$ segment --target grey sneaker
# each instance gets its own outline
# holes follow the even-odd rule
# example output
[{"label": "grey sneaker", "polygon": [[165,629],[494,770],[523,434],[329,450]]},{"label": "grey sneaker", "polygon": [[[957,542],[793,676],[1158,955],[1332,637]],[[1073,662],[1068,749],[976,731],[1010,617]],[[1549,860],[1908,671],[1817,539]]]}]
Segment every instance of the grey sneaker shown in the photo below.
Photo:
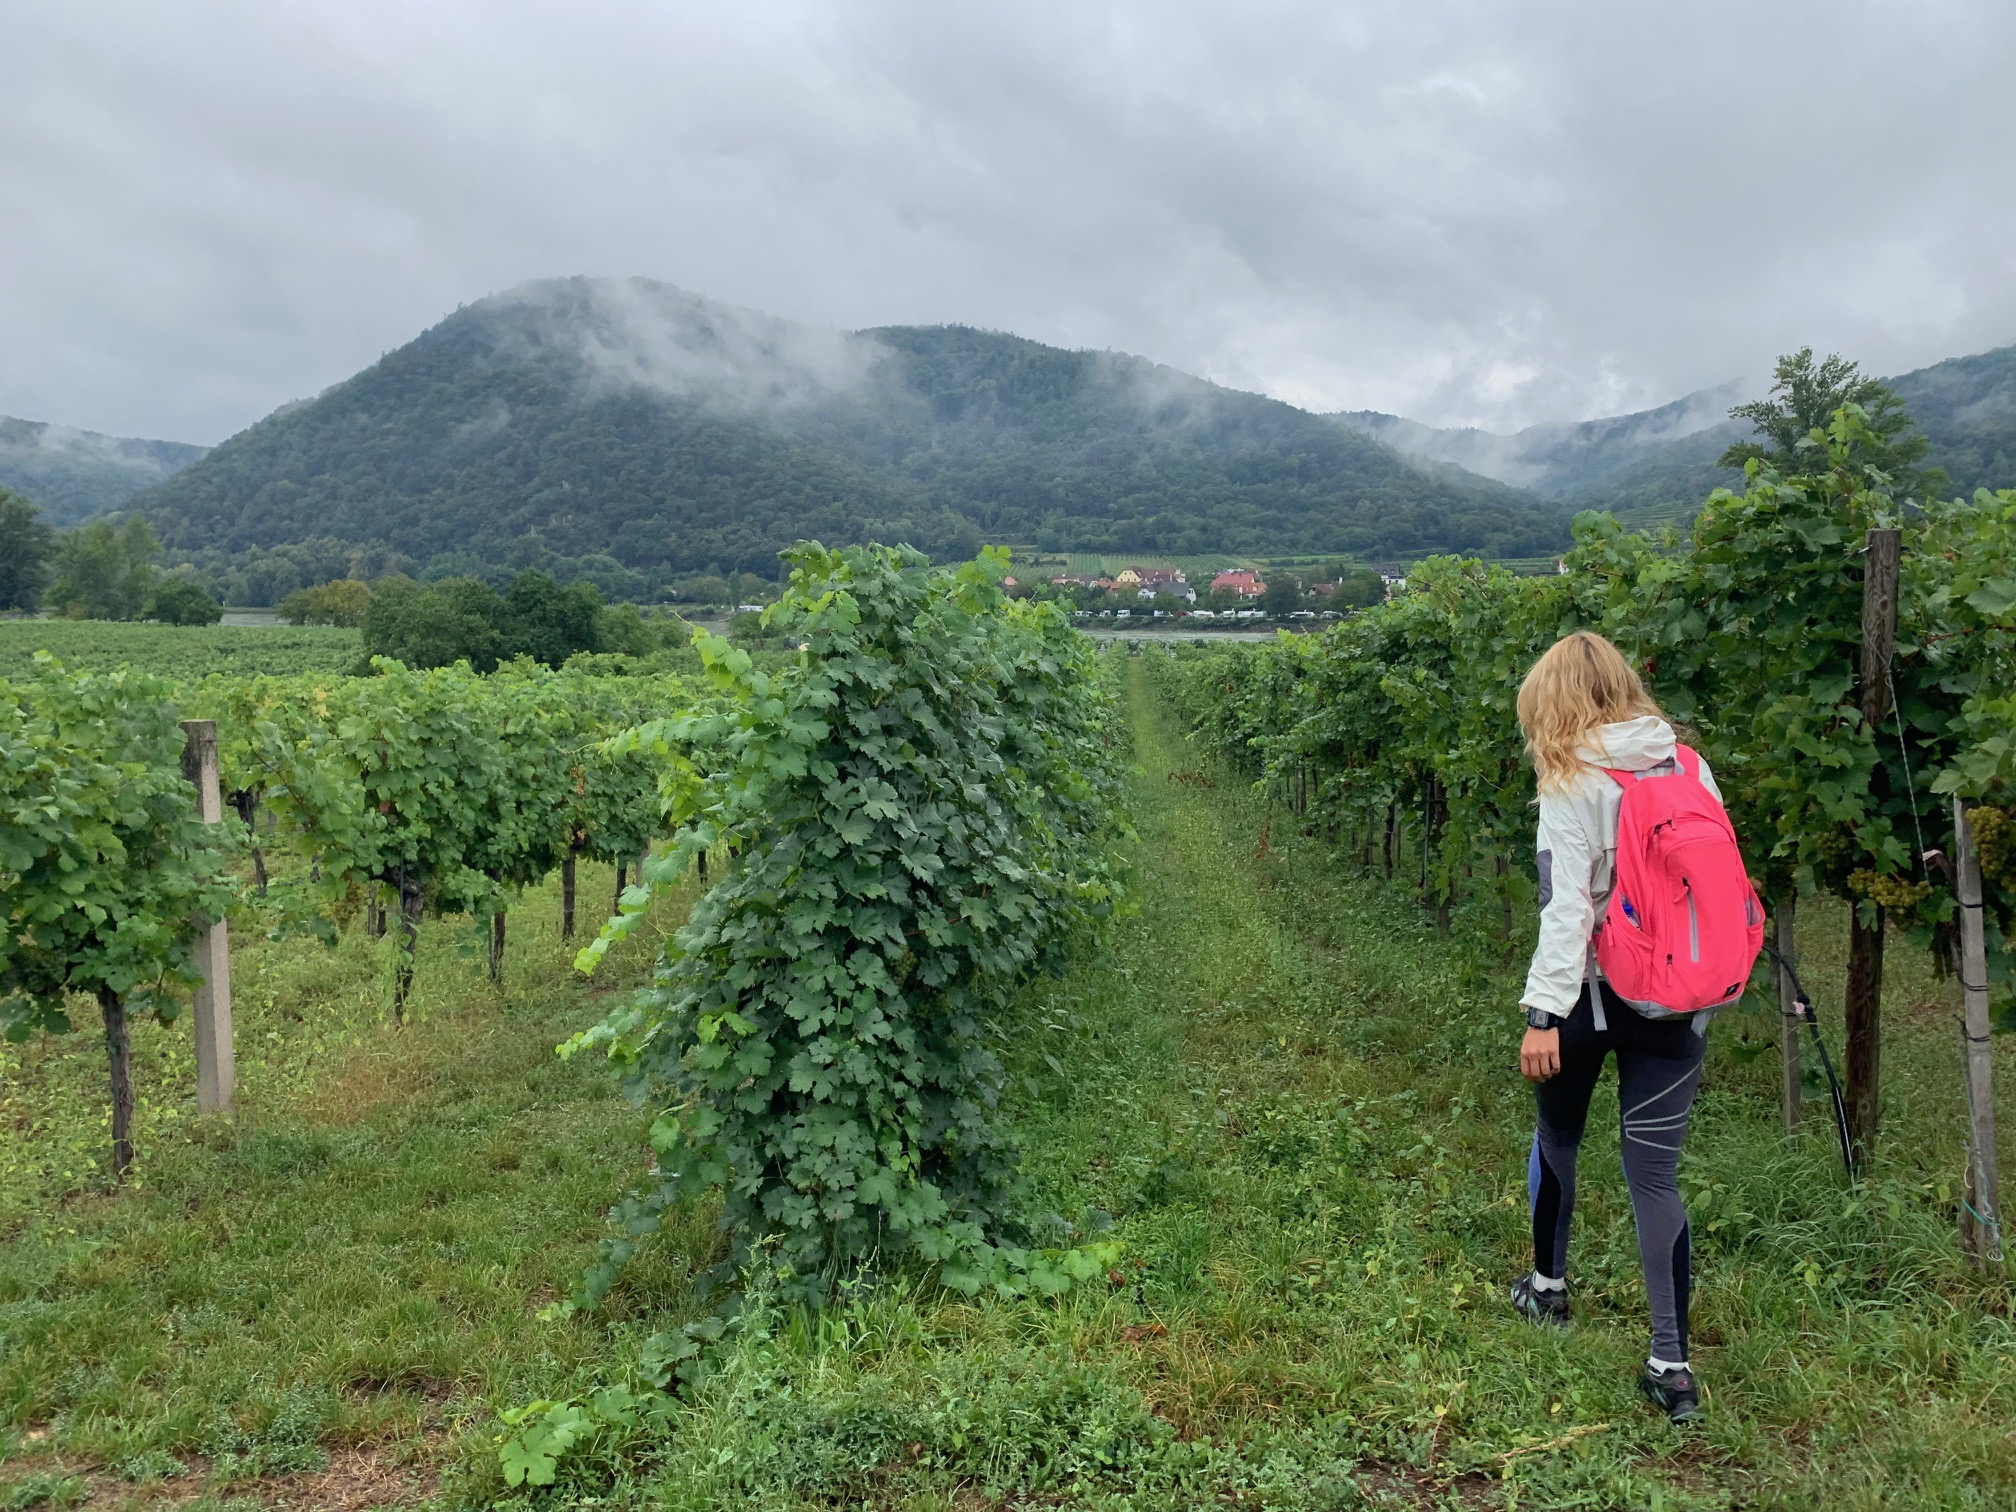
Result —
[{"label": "grey sneaker", "polygon": [[1514,1283],[1509,1295],[1513,1305],[1534,1323],[1566,1328],[1571,1321],[1572,1311],[1566,1288],[1541,1290],[1533,1285],[1533,1278],[1530,1272]]},{"label": "grey sneaker", "polygon": [[1656,1370],[1648,1365],[1640,1376],[1639,1389],[1653,1405],[1666,1413],[1670,1420],[1676,1423],[1684,1423],[1697,1417],[1701,1409],[1698,1387],[1689,1369],[1683,1368],[1672,1370]]}]

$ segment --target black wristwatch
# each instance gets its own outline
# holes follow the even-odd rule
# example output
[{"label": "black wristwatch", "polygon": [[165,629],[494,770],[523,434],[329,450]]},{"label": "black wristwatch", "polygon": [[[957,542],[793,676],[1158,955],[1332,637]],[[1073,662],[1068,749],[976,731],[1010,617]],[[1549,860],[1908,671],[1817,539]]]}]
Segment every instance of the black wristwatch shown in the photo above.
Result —
[{"label": "black wristwatch", "polygon": [[1530,1027],[1543,1031],[1558,1028],[1561,1020],[1554,1014],[1529,1006],[1526,1013],[1526,1021]]}]

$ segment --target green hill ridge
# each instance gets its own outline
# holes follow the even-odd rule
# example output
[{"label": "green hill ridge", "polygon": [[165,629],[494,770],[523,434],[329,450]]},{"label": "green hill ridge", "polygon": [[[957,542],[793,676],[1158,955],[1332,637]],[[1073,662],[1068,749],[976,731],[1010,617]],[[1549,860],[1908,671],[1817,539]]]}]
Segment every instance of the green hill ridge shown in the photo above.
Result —
[{"label": "green hill ridge", "polygon": [[1134,356],[1062,349],[961,325],[831,332],[716,303],[649,280],[570,278],[535,282],[467,306],[319,398],[282,408],[136,500],[173,548],[192,553],[234,552],[325,538],[390,547],[412,560],[523,557],[528,543],[561,559],[609,558],[650,578],[711,569],[774,570],[776,550],[799,538],[906,540],[940,556],[965,555],[985,541],[1035,544],[1050,550],[1349,554],[1383,560],[1445,549],[1515,556],[1554,550],[1565,538],[1567,513],[1554,503],[1452,467],[1429,474],[1388,446],[1285,403],[1216,385]]},{"label": "green hill ridge", "polygon": [[[1423,465],[1456,464],[1577,508],[1608,508],[1638,518],[1692,510],[1717,486],[1741,486],[1742,473],[1716,465],[1728,445],[1751,438],[1748,423],[1728,419],[1729,406],[1754,395],[1732,382],[1647,411],[1583,422],[1541,424],[1507,435],[1472,429],[1442,429],[1378,411],[1341,412],[1330,417],[1345,427],[1388,443]],[[1883,380],[1898,394],[1932,445],[1925,463],[1945,469],[1955,494],[2016,485],[2016,344],[1946,361]]]}]

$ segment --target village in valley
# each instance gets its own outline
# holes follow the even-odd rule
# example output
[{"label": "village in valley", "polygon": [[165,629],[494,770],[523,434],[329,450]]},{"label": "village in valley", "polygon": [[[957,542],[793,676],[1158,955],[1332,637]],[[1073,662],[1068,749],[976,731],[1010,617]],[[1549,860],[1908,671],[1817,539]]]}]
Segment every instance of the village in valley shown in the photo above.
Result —
[{"label": "village in valley", "polygon": [[1195,583],[1184,566],[1127,564],[1109,575],[1101,570],[1069,570],[1004,580],[1011,595],[1049,599],[1068,606],[1076,620],[1182,621],[1186,629],[1233,626],[1262,621],[1314,623],[1339,619],[1353,610],[1379,603],[1406,584],[1401,568],[1311,563],[1305,566],[1229,566],[1199,572]]}]

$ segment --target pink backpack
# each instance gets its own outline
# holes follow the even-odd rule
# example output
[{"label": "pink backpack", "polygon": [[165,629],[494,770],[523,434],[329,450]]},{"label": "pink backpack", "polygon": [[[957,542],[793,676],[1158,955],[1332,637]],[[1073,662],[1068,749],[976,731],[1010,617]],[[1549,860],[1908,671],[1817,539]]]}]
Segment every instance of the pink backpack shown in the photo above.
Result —
[{"label": "pink backpack", "polygon": [[1675,760],[1688,781],[1665,780],[1653,774],[1606,769],[1623,789],[1618,825],[1614,884],[1596,941],[1597,961],[1611,987],[1634,1006],[1658,1016],[1682,1015],[1731,1002],[1741,996],[1763,943],[1763,910],[1748,877],[1726,810],[1700,781],[1700,757],[1685,745],[1676,747]]}]

